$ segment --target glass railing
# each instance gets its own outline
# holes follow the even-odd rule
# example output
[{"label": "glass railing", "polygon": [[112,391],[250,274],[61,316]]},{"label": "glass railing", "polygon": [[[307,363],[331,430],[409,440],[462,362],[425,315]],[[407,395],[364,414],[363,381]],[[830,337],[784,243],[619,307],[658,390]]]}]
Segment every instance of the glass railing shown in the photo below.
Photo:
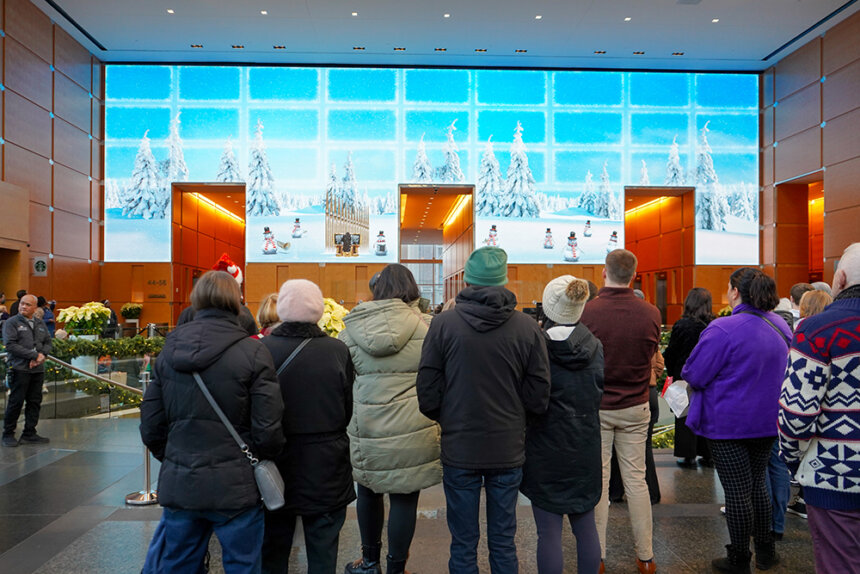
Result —
[{"label": "glass railing", "polygon": [[[136,416],[143,393],[142,379],[148,376],[148,358],[136,358],[100,361],[94,357],[80,357],[67,363],[50,355],[45,364],[45,372],[40,419],[81,418],[97,416]],[[7,382],[6,353],[0,353],[0,380]],[[0,393],[0,418],[4,413],[9,394],[8,389],[4,383],[4,392]]]}]

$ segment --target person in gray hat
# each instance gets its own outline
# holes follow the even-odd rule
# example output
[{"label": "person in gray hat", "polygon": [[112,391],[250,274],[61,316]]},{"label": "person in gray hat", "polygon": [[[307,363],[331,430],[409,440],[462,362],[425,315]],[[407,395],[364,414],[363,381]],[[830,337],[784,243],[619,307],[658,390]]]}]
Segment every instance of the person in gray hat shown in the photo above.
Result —
[{"label": "person in gray hat", "polygon": [[446,494],[448,526],[452,537],[449,571],[458,574],[477,574],[477,549],[480,533],[478,518],[482,484],[486,491],[489,560],[493,574],[518,572],[515,538],[517,501],[525,455],[526,414],[542,414],[547,408],[550,391],[550,373],[544,337],[536,321],[516,310],[517,297],[503,286],[507,283],[507,254],[498,247],[483,247],[473,252],[466,261],[464,279],[468,286],[457,295],[455,308],[437,316],[430,325],[424,342],[417,380],[418,406],[424,415],[440,423],[444,489]]}]

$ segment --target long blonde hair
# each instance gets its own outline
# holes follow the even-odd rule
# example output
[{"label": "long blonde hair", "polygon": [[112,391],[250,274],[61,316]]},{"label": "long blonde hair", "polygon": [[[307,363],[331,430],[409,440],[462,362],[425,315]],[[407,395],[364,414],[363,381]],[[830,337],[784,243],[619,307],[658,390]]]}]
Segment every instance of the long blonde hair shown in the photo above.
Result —
[{"label": "long blonde hair", "polygon": [[261,302],[257,314],[257,321],[261,329],[273,327],[281,322],[277,312],[278,293],[271,293],[264,298]]},{"label": "long blonde hair", "polygon": [[815,290],[805,292],[801,298],[800,303],[800,317],[804,318],[815,315],[822,312],[833,300],[831,296],[824,291]]}]

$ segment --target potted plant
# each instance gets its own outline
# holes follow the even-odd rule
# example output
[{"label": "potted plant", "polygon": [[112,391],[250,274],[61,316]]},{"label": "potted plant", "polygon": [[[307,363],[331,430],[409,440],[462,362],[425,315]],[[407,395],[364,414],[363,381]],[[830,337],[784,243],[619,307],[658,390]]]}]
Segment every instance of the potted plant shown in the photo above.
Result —
[{"label": "potted plant", "polygon": [[129,302],[124,304],[121,308],[120,312],[122,316],[126,319],[131,319],[136,320],[140,317],[142,310],[143,305],[140,303]]},{"label": "potted plant", "polygon": [[324,313],[317,325],[327,334],[332,337],[337,338],[338,335],[345,327],[343,319],[348,312],[348,310],[331,298],[324,298]]},{"label": "potted plant", "polygon": [[[102,331],[110,318],[111,311],[100,302],[89,302],[80,307],[73,306],[60,310],[56,321],[65,323],[65,329],[72,338],[95,340]],[[72,365],[89,372],[95,373],[97,369],[97,356],[83,356],[72,359]]]}]

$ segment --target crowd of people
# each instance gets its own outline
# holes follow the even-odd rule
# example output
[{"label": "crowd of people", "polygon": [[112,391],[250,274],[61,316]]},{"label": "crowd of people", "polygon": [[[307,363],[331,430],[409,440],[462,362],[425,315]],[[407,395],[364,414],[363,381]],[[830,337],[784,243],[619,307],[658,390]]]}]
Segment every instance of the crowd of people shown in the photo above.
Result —
[{"label": "crowd of people", "polygon": [[[453,573],[477,574],[481,490],[485,493],[490,567],[497,574],[518,572],[516,506],[520,491],[530,499],[538,536],[537,565],[540,574],[563,572],[562,529],[566,518],[576,538],[578,572],[604,572],[613,458],[629,509],[637,571],[657,572],[653,549],[651,505],[659,501],[659,485],[649,475],[648,448],[655,418],[656,376],[663,370],[690,386],[690,412],[676,420],[676,454],[680,466],[714,465],[723,486],[730,545],[712,564],[720,572],[749,573],[753,562],[761,570],[777,564],[786,508],[805,503],[819,572],[855,572],[860,514],[860,472],[853,447],[859,425],[860,244],[852,244],[841,258],[831,294],[807,284],[793,287],[787,314],[774,313],[780,303],[774,280],[756,268],[740,268],[730,275],[726,295],[732,314],[715,320],[710,292],[692,288],[661,356],[659,311],[630,288],[638,264],[634,253],[618,248],[607,255],[601,290],[574,276],[557,277],[544,288],[541,323],[516,310],[517,299],[507,287],[506,252],[493,246],[475,250],[465,264],[465,287],[448,308],[432,317],[419,308],[420,291],[407,267],[388,264],[371,282],[373,298],[352,310],[338,339],[327,337],[317,324],[323,313],[323,294],[311,281],[291,280],[264,301],[257,316],[263,331],[249,338],[238,286],[227,273],[207,272],[192,293],[193,315],[169,336],[141,408],[143,440],[163,463],[158,491],[165,511],[147,556],[145,572],[198,572],[213,530],[220,538],[227,572],[286,572],[297,518],[301,516],[310,573],[336,573],[338,541],[348,505],[355,500],[362,555],[344,566],[345,574],[405,573],[421,490],[442,482],[451,541],[448,570]],[[256,457],[274,459],[284,478],[286,504],[281,510],[263,511],[255,489],[253,471],[196,385],[192,375],[198,372]],[[787,501],[792,476],[801,484],[803,500]],[[386,494],[389,500],[387,536],[383,545]]]},{"label": "crowd of people", "polygon": [[[689,410],[675,421],[675,454],[681,467],[714,466],[723,488],[730,545],[711,565],[719,572],[743,574],[777,565],[787,510],[808,518],[818,573],[858,572],[860,505],[860,293],[860,242],[845,249],[831,286],[798,283],[781,303],[774,280],[756,268],[739,268],[730,275],[725,296],[732,313],[715,319],[711,293],[701,287],[690,290],[662,355],[660,312],[631,287],[637,268],[636,254],[620,248],[606,255],[602,289],[571,275],[554,278],[544,289],[540,322],[520,312],[508,284],[506,252],[496,247],[482,247],[468,256],[464,276],[466,286],[451,305],[431,316],[422,311],[419,288],[407,267],[391,263],[371,279],[372,300],[358,304],[344,319],[345,329],[334,339],[317,326],[325,310],[320,288],[309,280],[289,280],[259,305],[258,328],[241,300],[240,286],[227,272],[209,271],[198,280],[180,324],[167,338],[141,406],[141,437],[161,464],[158,500],[165,509],[147,553],[144,572],[200,572],[213,531],[220,538],[225,572],[286,573],[298,518],[302,519],[309,574],[405,574],[421,490],[442,483],[450,535],[449,572],[460,574],[478,573],[479,510],[484,490],[490,567],[495,574],[517,573],[516,511],[519,492],[529,498],[537,531],[537,570],[542,574],[563,572],[562,529],[566,519],[576,538],[577,572],[604,573],[609,502],[625,496],[634,539],[632,562],[640,573],[656,573],[651,506],[661,498],[649,446],[656,417],[657,379],[663,371],[689,387]],[[28,401],[21,442],[48,442],[37,434],[39,371],[51,347],[47,325],[34,317],[40,300],[22,293],[2,332],[13,363],[13,388],[5,422],[3,446],[17,446],[14,431],[23,400]],[[285,504],[278,510],[264,510],[249,460],[273,459],[283,479]],[[360,557],[338,566],[339,533],[354,500],[361,541]],[[245,443],[241,450],[199,386],[203,384]],[[801,486],[797,499],[789,502],[792,478]]]}]

